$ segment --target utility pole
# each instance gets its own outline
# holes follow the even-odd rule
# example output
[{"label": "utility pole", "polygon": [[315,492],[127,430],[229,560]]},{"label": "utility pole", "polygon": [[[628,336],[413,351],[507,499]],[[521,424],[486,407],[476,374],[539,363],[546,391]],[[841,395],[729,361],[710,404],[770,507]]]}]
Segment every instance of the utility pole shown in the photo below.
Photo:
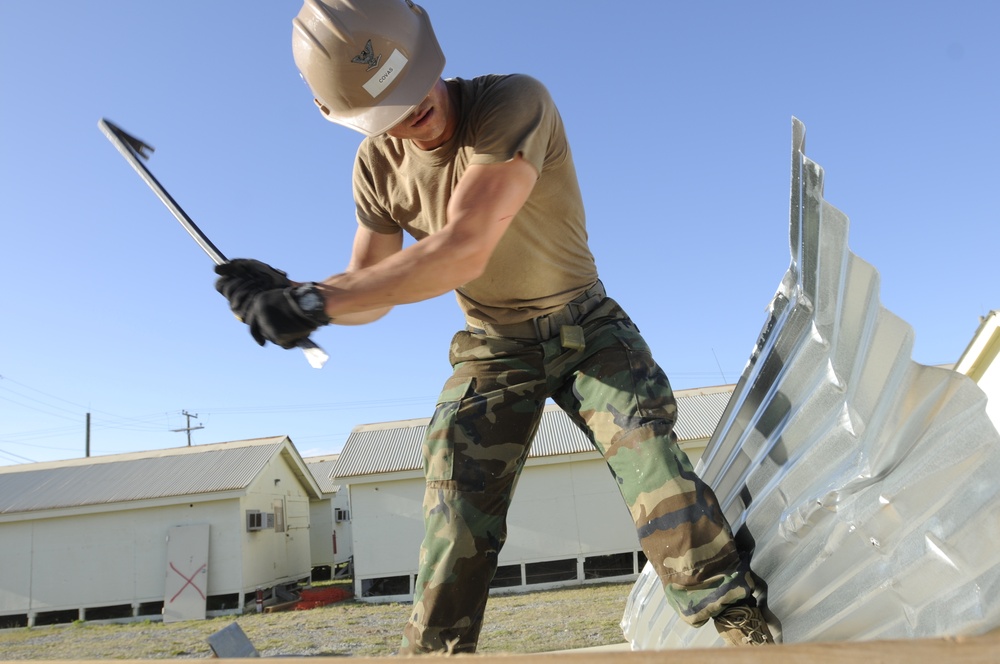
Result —
[{"label": "utility pole", "polygon": [[173,430],[170,431],[174,432],[179,432],[183,431],[187,432],[187,446],[191,446],[191,431],[205,428],[201,425],[195,427],[191,427],[191,417],[197,418],[198,414],[189,414],[186,410],[182,410],[182,415],[187,418],[187,427]]},{"label": "utility pole", "polygon": [[91,427],[91,415],[88,411],[86,414],[86,428],[85,451],[85,455],[88,459],[90,457]]}]

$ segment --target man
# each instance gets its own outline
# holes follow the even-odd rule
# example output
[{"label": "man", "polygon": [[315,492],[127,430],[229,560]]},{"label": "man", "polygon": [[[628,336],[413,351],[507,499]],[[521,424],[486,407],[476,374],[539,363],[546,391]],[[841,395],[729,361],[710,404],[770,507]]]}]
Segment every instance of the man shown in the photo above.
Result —
[{"label": "man", "polygon": [[[605,294],[587,240],[582,201],[561,118],[546,89],[532,78],[520,75],[441,80],[444,59],[425,11],[407,0],[308,0],[293,23],[293,54],[324,116],[366,134],[356,158],[353,180],[358,226],[347,271],[317,283],[291,283],[283,273],[256,261],[238,260],[219,267],[218,287],[257,340],[292,348],[320,325],[370,323],[395,305],[416,302],[454,290],[468,326],[453,337],[449,356],[455,371],[443,388],[423,446],[426,526],[411,616],[404,630],[402,653],[475,652],[496,560],[506,538],[506,513],[547,398],[557,402],[603,453],[633,515],[643,549],[662,580],[668,599],[684,619],[695,626],[712,619],[727,643],[757,645],[773,641],[754,599],[749,555],[738,550],[712,490],[695,475],[673,432],[677,407],[668,381],[625,311]],[[403,230],[420,240],[403,249]]]}]

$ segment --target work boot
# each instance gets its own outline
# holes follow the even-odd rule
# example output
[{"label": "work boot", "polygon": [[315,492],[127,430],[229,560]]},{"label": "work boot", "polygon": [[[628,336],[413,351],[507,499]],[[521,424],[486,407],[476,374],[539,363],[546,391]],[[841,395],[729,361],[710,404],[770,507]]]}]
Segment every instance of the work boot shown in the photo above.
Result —
[{"label": "work boot", "polygon": [[775,643],[760,609],[755,606],[731,606],[714,617],[714,623],[717,630],[728,646],[759,646]]}]

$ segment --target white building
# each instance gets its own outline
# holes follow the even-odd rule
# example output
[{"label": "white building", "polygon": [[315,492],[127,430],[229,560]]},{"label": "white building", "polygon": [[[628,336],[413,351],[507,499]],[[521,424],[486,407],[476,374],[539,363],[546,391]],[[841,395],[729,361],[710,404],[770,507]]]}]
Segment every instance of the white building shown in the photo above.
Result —
[{"label": "white building", "polygon": [[353,553],[351,534],[351,520],[349,494],[346,488],[331,481],[330,474],[340,454],[304,458],[304,460],[324,494],[324,499],[310,502],[310,528],[311,556],[314,580],[342,577],[349,575]]},{"label": "white building", "polygon": [[996,428],[1000,431],[1000,362],[995,361],[1000,354],[1000,315],[995,309],[981,319],[981,323],[972,340],[957,363],[955,370],[971,377],[988,396],[987,413]]},{"label": "white building", "polygon": [[[0,467],[0,627],[27,626],[76,620],[160,615],[174,600],[164,592],[176,584],[178,594],[203,598],[203,613],[234,612],[254,603],[256,589],[286,588],[310,579],[309,502],[322,498],[322,492],[288,437],[274,437],[209,445],[45,463]],[[168,535],[175,527],[208,525],[207,550],[190,554],[205,556],[203,564],[184,569],[180,561],[168,560]]]},{"label": "white building", "polygon": [[[535,589],[571,584],[634,578],[645,563],[630,514],[603,458],[557,406],[548,406],[545,411],[508,515],[508,539],[499,557],[499,567],[492,586],[496,589]],[[423,537],[422,506],[424,487],[420,447],[429,419],[358,426],[347,440],[334,469],[334,482],[346,486],[352,510],[355,597],[369,601],[404,601],[412,597],[420,543]],[[712,434],[733,390],[731,386],[677,391],[679,414],[676,430],[683,450],[696,461]]]}]

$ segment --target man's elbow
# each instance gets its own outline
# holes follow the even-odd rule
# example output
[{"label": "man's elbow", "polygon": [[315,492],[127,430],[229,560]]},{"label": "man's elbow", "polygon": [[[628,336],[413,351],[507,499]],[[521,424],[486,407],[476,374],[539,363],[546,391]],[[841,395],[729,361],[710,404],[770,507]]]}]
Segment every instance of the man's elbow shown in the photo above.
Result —
[{"label": "man's elbow", "polygon": [[463,256],[456,264],[457,268],[456,280],[458,281],[458,285],[466,284],[480,277],[485,273],[493,251],[483,248],[478,248],[478,250],[472,251]]},{"label": "man's elbow", "polygon": [[482,236],[453,234],[446,243],[447,271],[454,288],[467,283],[483,275],[486,270],[495,247],[495,243],[487,241]]},{"label": "man's elbow", "polygon": [[347,326],[355,326],[368,324],[380,319],[386,315],[393,307],[389,306],[387,307],[352,313],[339,315],[331,320],[332,324]]}]

